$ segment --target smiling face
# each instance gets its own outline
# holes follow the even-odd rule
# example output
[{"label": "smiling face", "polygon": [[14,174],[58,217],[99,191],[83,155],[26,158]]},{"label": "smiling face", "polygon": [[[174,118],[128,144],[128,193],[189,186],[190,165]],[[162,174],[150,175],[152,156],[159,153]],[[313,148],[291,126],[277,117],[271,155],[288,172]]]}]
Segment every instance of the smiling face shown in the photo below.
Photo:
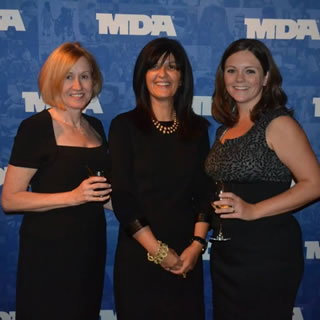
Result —
[{"label": "smiling face", "polygon": [[180,84],[181,73],[177,68],[174,56],[171,53],[163,62],[163,55],[159,60],[152,68],[147,71],[146,76],[146,84],[151,98],[151,102],[156,101],[163,101],[167,100],[173,103],[173,98],[177,91]]},{"label": "smiling face", "polygon": [[235,101],[238,107],[242,107],[251,110],[258,103],[261,98],[264,86],[266,85],[268,77],[268,72],[265,76],[262,67],[258,59],[248,50],[236,52],[227,58],[224,68],[224,80],[226,89],[229,94]]},{"label": "smiling face", "polygon": [[66,108],[80,109],[84,109],[90,101],[92,97],[93,93],[93,83],[91,67],[88,61],[85,57],[80,57],[77,61],[72,67],[67,74],[63,82],[61,97],[63,103]]}]

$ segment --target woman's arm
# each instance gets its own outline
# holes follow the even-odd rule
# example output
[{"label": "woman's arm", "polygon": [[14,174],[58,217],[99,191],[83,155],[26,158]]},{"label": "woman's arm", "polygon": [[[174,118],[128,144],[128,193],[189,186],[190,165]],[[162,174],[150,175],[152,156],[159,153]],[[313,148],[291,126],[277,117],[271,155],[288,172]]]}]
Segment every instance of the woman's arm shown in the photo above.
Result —
[{"label": "woman's arm", "polygon": [[181,268],[177,269],[176,271],[172,271],[173,273],[178,274],[186,274],[193,269],[199,257],[202,253],[205,245],[196,240],[191,240],[197,238],[197,237],[205,241],[209,227],[209,223],[205,222],[197,222],[195,225],[193,238],[190,239],[190,245],[184,250],[180,256],[182,263]]},{"label": "woman's arm", "polygon": [[204,163],[209,151],[209,139],[207,130],[205,130],[200,138],[199,143],[198,151],[196,155],[192,155],[198,157],[198,164],[197,173],[193,182],[194,188],[194,194],[193,198],[196,212],[197,212],[196,223],[195,222],[193,237],[190,234],[190,244],[185,249],[180,256],[183,263],[182,267],[175,273],[180,274],[185,274],[193,269],[199,257],[206,248],[206,239],[209,228],[209,222],[211,219],[211,211],[208,211],[209,205],[207,194],[209,179],[204,170]]},{"label": "woman's arm", "polygon": [[[58,193],[37,193],[28,191],[28,187],[31,180],[37,171],[37,169],[20,167],[9,165],[7,170],[3,187],[1,200],[3,209],[6,212],[29,212],[27,211],[40,212],[47,211],[53,209],[79,205],[90,201],[101,202],[106,201],[110,196],[111,188],[110,184],[106,183],[104,177],[91,177],[83,181],[78,187],[71,191]],[[95,191],[96,188],[101,188],[106,189],[101,191]]]},{"label": "woman's arm", "polygon": [[[155,237],[143,214],[136,196],[136,187],[135,172],[133,162],[136,156],[140,156],[134,153],[133,142],[137,134],[133,125],[127,118],[121,116],[114,119],[111,124],[109,134],[109,139],[112,173],[112,203],[115,214],[120,223],[121,227],[143,247],[146,249],[146,260],[148,251],[151,256],[156,256],[159,248],[158,240],[164,240]],[[180,257],[170,248],[167,256],[160,265],[167,270],[181,265]]]},{"label": "woman's arm", "polygon": [[266,200],[253,204],[249,204],[243,201],[238,197],[230,193],[224,193],[223,197],[230,198],[222,200],[220,204],[224,204],[232,205],[235,210],[235,213],[227,213],[231,209],[220,209],[215,212],[221,214],[222,218],[238,218],[246,220],[252,220],[275,215],[290,211],[299,208],[320,197],[320,166],[318,161],[303,130],[295,120],[287,116],[282,116],[273,120],[267,128],[266,135],[268,145],[276,154],[281,161],[287,166],[294,176],[295,185],[288,190],[278,195]]},{"label": "woman's arm", "polygon": [[[146,250],[148,252],[154,257],[156,256],[159,248],[159,244],[158,241],[153,234],[149,226],[145,226],[134,234],[133,236]],[[163,268],[169,271],[173,271],[178,270],[182,267],[182,262],[179,257],[173,249],[169,248],[168,254],[160,264]],[[146,258],[147,260],[147,256],[146,254]]]}]

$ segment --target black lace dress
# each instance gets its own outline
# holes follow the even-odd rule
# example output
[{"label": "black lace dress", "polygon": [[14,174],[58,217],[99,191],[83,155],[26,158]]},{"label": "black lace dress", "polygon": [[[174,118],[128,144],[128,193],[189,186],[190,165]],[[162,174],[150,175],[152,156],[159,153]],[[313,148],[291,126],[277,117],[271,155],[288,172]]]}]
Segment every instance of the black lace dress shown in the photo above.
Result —
[{"label": "black lace dress", "polygon": [[[291,320],[296,295],[303,272],[303,256],[301,234],[300,227],[291,212],[253,221],[245,221],[237,219],[223,220],[223,229],[225,234],[231,237],[231,241],[219,242],[215,241],[212,245],[211,254],[211,268],[213,287],[213,304],[214,320]],[[219,139],[225,130],[223,126],[218,128],[216,140],[206,160],[205,166],[207,174],[214,180],[222,180],[226,182],[228,189],[250,203],[255,203],[276,195],[290,188],[292,176],[288,169],[268,146],[266,142],[266,129],[269,123],[278,116],[288,115],[285,110],[278,110],[269,112],[261,117],[245,135],[235,139],[227,140],[222,144]],[[217,215],[213,215],[212,228],[217,230],[218,222]]]},{"label": "black lace dress", "polygon": [[[24,214],[20,232],[20,243],[17,281],[16,320],[98,320],[100,311],[105,269],[106,245],[106,223],[103,207],[101,203],[92,202],[81,205],[51,210],[44,212],[29,212]],[[89,148],[56,145],[52,121],[49,112],[45,110],[23,121],[19,128],[15,141],[10,161],[14,166],[38,169],[31,181],[31,188],[33,192],[42,193],[54,193],[72,190],[88,177],[88,168],[108,170],[107,144],[102,124],[98,119],[84,115],[89,123],[99,134],[104,142],[99,147]]]}]

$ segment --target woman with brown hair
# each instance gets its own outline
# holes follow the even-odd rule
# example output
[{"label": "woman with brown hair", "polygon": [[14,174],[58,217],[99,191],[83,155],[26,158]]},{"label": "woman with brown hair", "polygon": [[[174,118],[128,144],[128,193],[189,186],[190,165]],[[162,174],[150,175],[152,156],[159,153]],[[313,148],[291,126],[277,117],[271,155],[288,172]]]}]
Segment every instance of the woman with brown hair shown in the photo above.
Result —
[{"label": "woman with brown hair", "polygon": [[[303,255],[301,233],[298,223],[292,213],[320,196],[320,169],[318,161],[303,130],[292,116],[292,112],[286,107],[287,97],[281,87],[282,78],[269,50],[260,40],[240,39],[230,44],[223,55],[216,74],[216,86],[213,98],[212,108],[213,116],[221,125],[217,130],[216,139],[206,161],[206,171],[211,180],[224,182],[225,190],[214,204],[216,208],[212,224],[214,232],[218,232],[220,221],[223,227],[224,242],[221,236],[215,235],[211,251],[211,270],[213,285],[213,311],[215,320],[291,320],[295,299],[303,273]],[[292,179],[296,183],[291,187]]]},{"label": "woman with brown hair", "polygon": [[207,121],[194,113],[192,109],[193,87],[192,69],[184,49],[178,41],[166,38],[157,38],[146,45],[139,54],[134,70],[133,85],[136,98],[136,107],[131,111],[119,115],[112,121],[109,136],[112,171],[113,194],[112,198],[114,211],[120,223],[114,270],[114,282],[117,319],[122,320],[155,320],[160,319],[173,320],[182,319],[199,320],[204,319],[204,302],[201,253],[207,244],[205,238],[209,224],[203,211],[202,198],[205,187],[204,160],[209,150],[207,127]]}]

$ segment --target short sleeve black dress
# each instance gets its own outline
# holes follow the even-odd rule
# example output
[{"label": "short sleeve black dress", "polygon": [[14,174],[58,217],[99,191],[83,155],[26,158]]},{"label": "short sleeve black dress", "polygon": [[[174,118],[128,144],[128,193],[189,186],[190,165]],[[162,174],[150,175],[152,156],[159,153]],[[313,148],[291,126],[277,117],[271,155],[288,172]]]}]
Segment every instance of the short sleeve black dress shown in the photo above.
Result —
[{"label": "short sleeve black dress", "polygon": [[[214,241],[211,250],[211,270],[213,285],[213,302],[214,320],[291,320],[295,299],[303,271],[303,253],[300,227],[291,212],[252,221],[247,221],[236,219],[223,219],[223,232],[232,239],[222,242]],[[285,109],[273,110],[263,115],[245,135],[235,139],[227,140],[222,145],[220,138],[226,128],[222,126],[217,131],[217,136],[205,164],[207,174],[214,180],[223,180],[231,191],[250,203],[255,203],[274,196],[290,188],[292,175],[288,168],[284,165],[266,143],[266,128],[273,119],[280,116],[289,116]],[[213,215],[213,229],[217,229],[218,223],[217,216]]]},{"label": "short sleeve black dress", "polygon": [[[16,320],[78,320],[99,319],[104,277],[106,248],[106,224],[103,206],[99,203],[88,203],[82,205],[40,212],[29,212],[24,214],[20,232],[20,245],[18,266],[16,308]],[[82,181],[88,177],[88,167],[108,170],[107,144],[102,124],[98,119],[84,115],[91,125],[99,134],[102,138],[103,142],[101,146],[93,148],[62,146],[56,145],[51,115],[45,110],[23,121],[18,130],[15,140],[10,161],[11,165],[38,169],[30,183],[31,191],[39,193],[53,193],[69,191],[78,186]]]},{"label": "short sleeve black dress", "polygon": [[179,319],[190,320],[204,320],[204,308],[202,262],[200,258],[193,271],[189,272],[186,279],[166,271],[162,267],[147,260],[147,252],[132,236],[127,233],[127,227],[136,221],[146,221],[156,238],[166,243],[179,254],[190,244],[199,207],[199,201],[204,185],[200,183],[205,176],[204,169],[204,160],[209,150],[209,146],[207,130],[203,130],[202,136],[187,142],[182,141],[176,132],[168,135],[161,134],[154,126],[149,133],[144,133],[135,125],[134,118],[135,110],[117,116],[111,123],[109,138],[112,169],[112,199],[114,211],[120,223],[120,227],[115,258],[114,275],[114,285],[117,320],[175,320]]}]

